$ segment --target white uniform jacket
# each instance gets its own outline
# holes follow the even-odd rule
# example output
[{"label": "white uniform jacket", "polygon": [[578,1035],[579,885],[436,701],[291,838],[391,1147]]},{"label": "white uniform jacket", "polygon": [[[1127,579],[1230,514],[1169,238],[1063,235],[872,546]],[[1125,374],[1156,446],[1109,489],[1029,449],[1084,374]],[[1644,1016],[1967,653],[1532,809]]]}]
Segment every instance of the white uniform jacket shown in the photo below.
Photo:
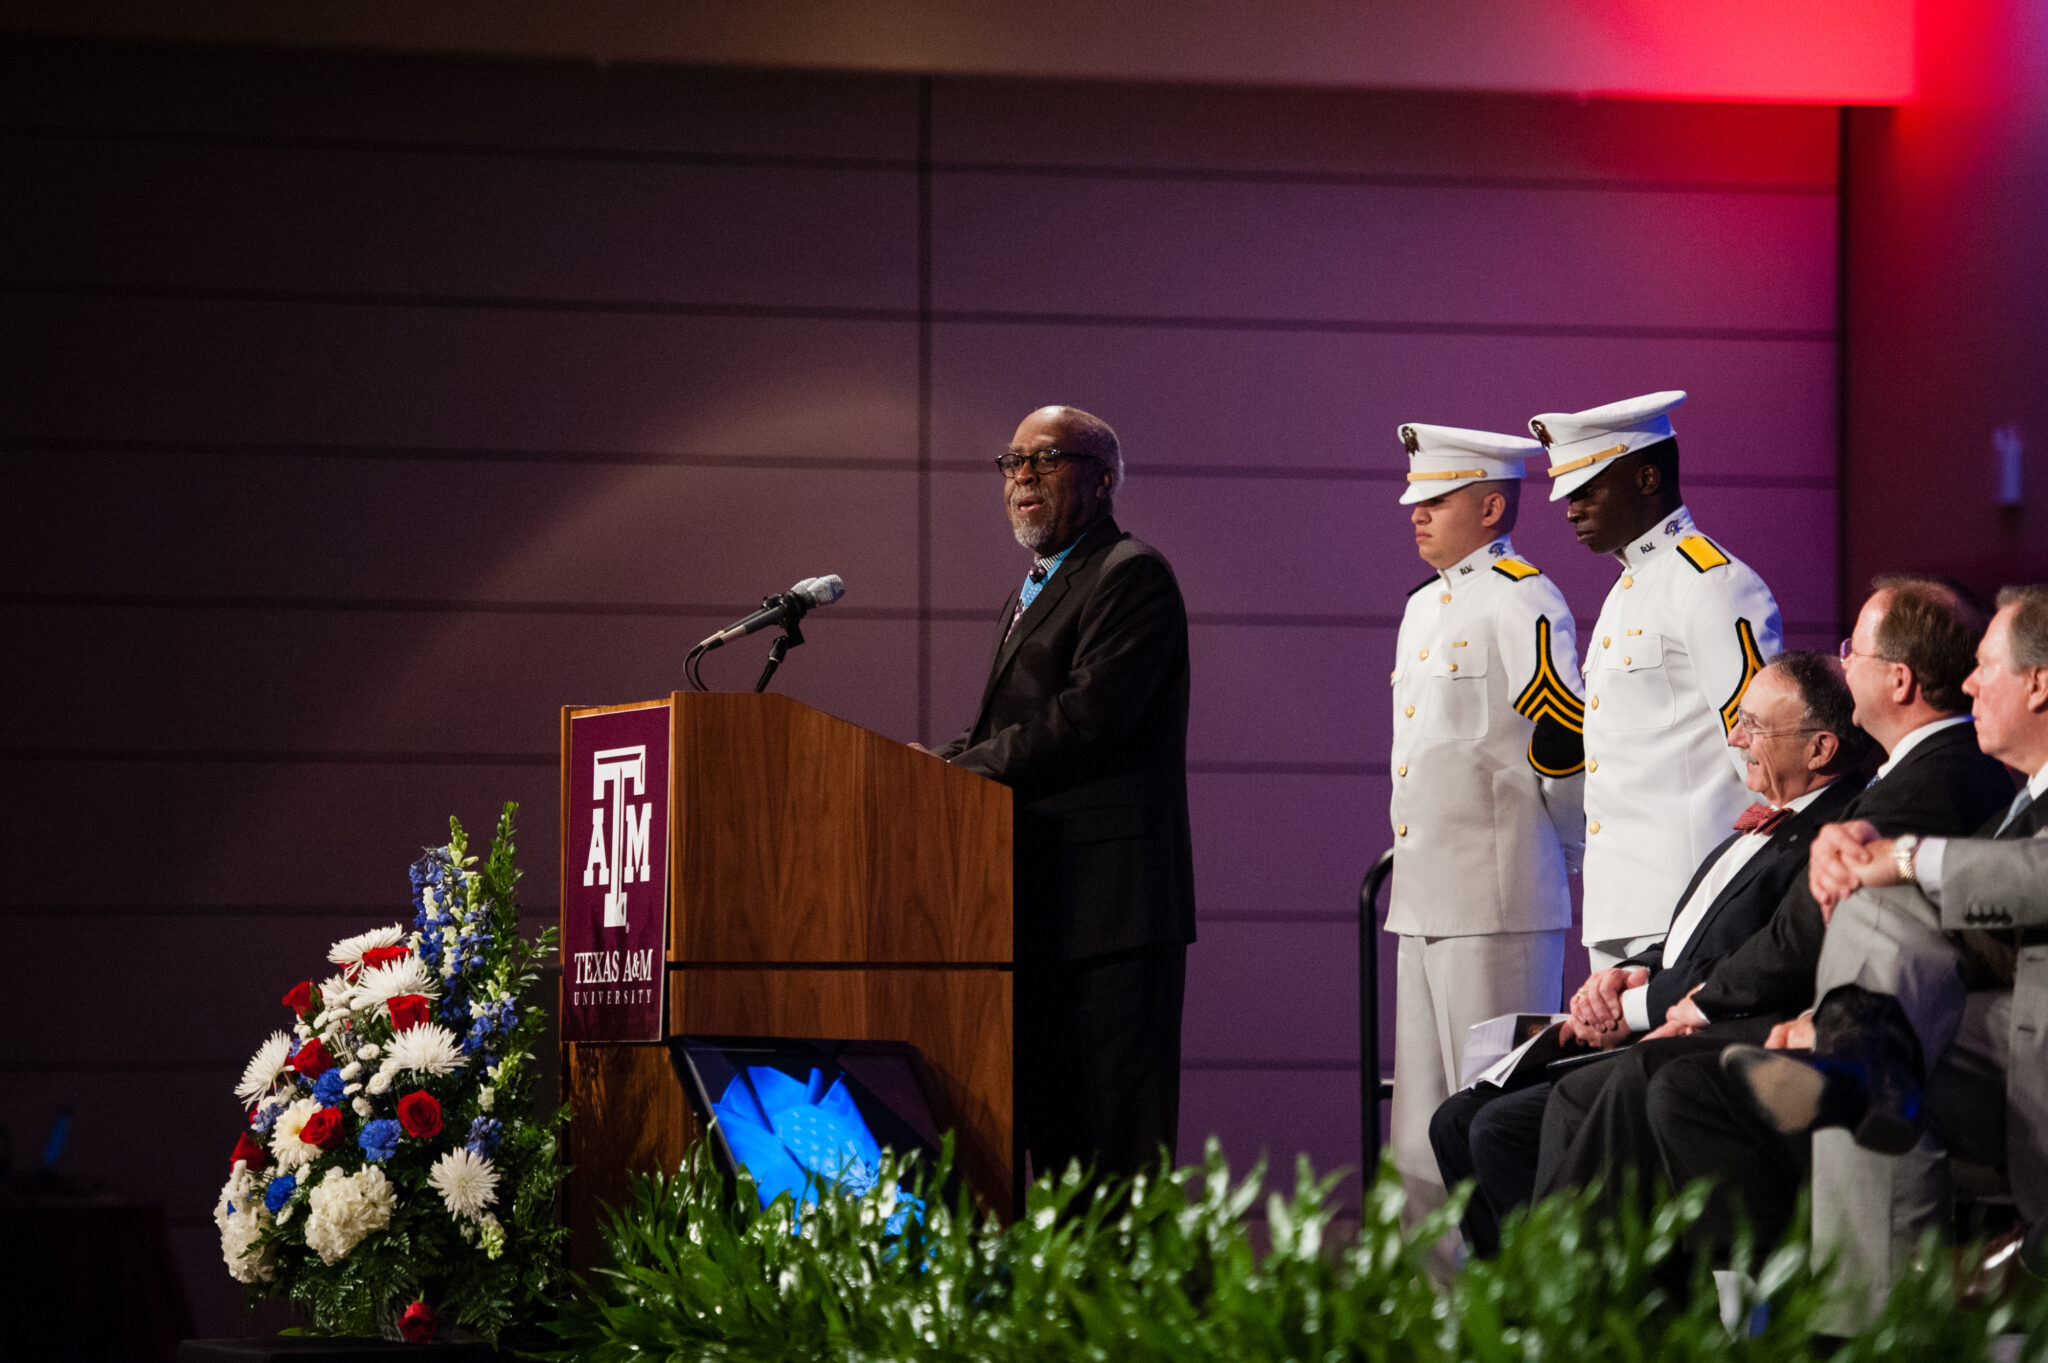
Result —
[{"label": "white uniform jacket", "polygon": [[1619,553],[1624,572],[1608,595],[1585,651],[1585,844],[1583,878],[1584,941],[1589,945],[1662,935],[1691,876],[1708,852],[1729,836],[1735,819],[1756,797],[1743,786],[1741,753],[1726,745],[1748,682],[1781,647],[1781,622],[1772,593],[1756,573],[1699,532],[1684,507]]},{"label": "white uniform jacket", "polygon": [[1394,709],[1392,822],[1396,855],[1387,929],[1396,933],[1431,937],[1564,930],[1572,921],[1566,870],[1577,868],[1582,841],[1580,703],[1573,618],[1559,589],[1536,568],[1513,557],[1512,544],[1502,536],[1411,592],[1399,632],[1392,682]]}]

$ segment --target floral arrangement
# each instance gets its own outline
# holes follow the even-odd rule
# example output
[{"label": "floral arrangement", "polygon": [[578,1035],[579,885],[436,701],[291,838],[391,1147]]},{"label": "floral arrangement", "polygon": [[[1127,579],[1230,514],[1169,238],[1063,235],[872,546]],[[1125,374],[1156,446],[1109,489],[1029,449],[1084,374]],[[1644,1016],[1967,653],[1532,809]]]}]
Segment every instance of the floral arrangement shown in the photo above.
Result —
[{"label": "floral arrangement", "polygon": [[450,1325],[494,1342],[550,1311],[566,1234],[556,1223],[555,1195],[562,1178],[556,1133],[568,1110],[532,1120],[533,1046],[547,1024],[531,995],[557,930],[527,941],[518,934],[512,823],[516,805],[506,804],[487,861],[478,869],[460,822],[450,819],[451,841],[412,864],[413,923],[376,928],[333,944],[329,979],[295,983],[280,1000],[295,1020],[262,1042],[235,1089],[247,1116],[214,1212],[228,1269],[254,1300],[283,1295],[308,1314],[315,1332],[429,1339]]}]

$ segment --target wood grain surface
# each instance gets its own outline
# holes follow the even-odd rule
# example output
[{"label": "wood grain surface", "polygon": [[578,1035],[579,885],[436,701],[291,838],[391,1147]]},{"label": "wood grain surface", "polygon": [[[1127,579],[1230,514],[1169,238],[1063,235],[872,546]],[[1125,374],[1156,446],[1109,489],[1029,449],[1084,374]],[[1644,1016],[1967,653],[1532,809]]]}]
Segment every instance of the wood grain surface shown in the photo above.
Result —
[{"label": "wood grain surface", "polygon": [[683,962],[999,963],[1012,956],[1010,793],[1006,788],[889,739],[776,695],[677,693],[672,840],[672,960]]}]

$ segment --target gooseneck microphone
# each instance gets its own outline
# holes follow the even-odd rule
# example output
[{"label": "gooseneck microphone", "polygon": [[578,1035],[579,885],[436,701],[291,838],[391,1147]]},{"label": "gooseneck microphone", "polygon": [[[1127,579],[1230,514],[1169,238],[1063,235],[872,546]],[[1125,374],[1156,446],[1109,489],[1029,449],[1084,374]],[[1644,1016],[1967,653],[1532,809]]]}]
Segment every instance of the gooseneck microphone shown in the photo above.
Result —
[{"label": "gooseneck microphone", "polygon": [[703,640],[696,648],[707,652],[772,625],[788,625],[800,620],[811,609],[836,602],[845,594],[842,579],[835,574],[805,579],[793,585],[787,592],[769,596],[763,600],[762,608]]},{"label": "gooseneck microphone", "polygon": [[835,602],[845,594],[842,579],[834,574],[804,579],[793,585],[788,591],[765,598],[760,609],[701,641],[690,651],[684,662],[684,675],[695,691],[708,691],[699,671],[703,657],[709,652],[774,624],[783,630],[771,649],[768,663],[754,689],[763,692],[789,649],[804,642],[799,623],[809,610]]}]

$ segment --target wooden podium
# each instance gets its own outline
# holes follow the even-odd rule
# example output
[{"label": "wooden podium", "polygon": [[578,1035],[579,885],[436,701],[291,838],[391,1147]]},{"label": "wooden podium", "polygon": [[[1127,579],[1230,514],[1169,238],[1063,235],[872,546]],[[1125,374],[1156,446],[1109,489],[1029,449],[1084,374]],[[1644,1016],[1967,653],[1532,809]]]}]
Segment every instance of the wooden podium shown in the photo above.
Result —
[{"label": "wooden podium", "polygon": [[[884,737],[773,694],[678,693],[664,700],[621,706],[564,708],[562,720],[562,904],[568,913],[570,876],[583,873],[586,831],[571,821],[571,725],[577,717],[631,709],[670,708],[666,1033],[902,1040],[918,1047],[933,1116],[954,1134],[962,1173],[990,1207],[1006,1218],[1013,1212],[1017,1163],[1013,1126],[1011,796],[1007,788]],[[625,1201],[629,1172],[672,1171],[699,1134],[664,1043],[569,1042],[562,1045],[562,1091],[575,1113],[567,1131],[572,1264],[587,1269],[596,1255],[597,1205]]]}]

